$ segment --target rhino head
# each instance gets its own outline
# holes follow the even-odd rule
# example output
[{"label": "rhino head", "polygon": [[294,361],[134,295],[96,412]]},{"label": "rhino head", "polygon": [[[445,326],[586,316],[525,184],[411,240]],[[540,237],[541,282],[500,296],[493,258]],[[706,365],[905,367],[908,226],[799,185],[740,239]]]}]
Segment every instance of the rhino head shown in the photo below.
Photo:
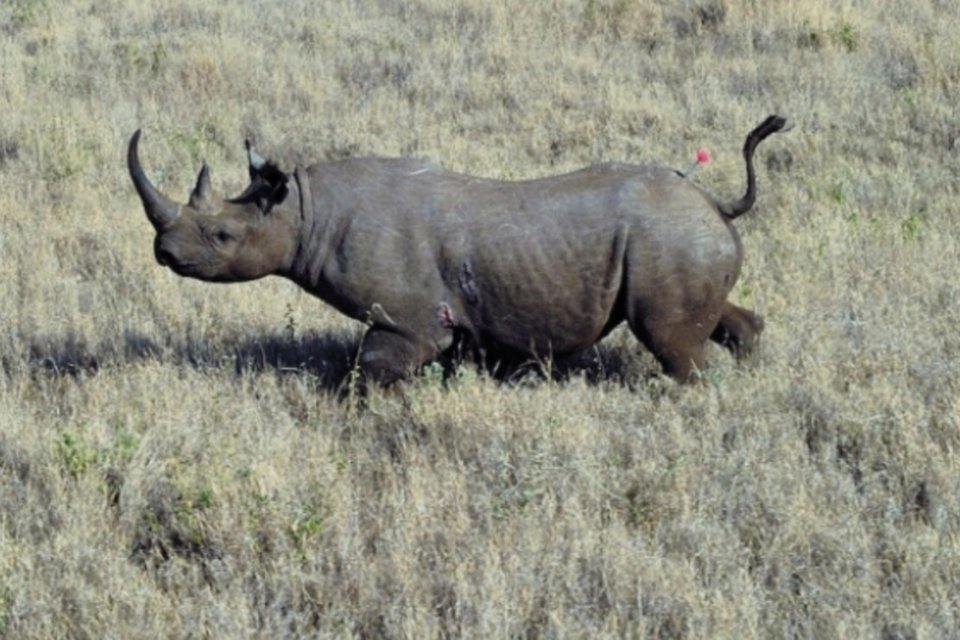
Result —
[{"label": "rhino head", "polygon": [[128,149],[128,169],[148,218],[156,231],[154,246],[157,261],[180,275],[215,282],[235,282],[251,280],[288,270],[297,252],[299,233],[299,214],[296,207],[283,206],[296,182],[272,164],[265,161],[247,144],[251,184],[238,196],[224,199],[212,190],[209,167],[205,163],[199,174],[194,188],[185,204],[179,204],[158,191],[148,179],[140,163],[138,149],[140,133],[139,129],[131,138]]}]

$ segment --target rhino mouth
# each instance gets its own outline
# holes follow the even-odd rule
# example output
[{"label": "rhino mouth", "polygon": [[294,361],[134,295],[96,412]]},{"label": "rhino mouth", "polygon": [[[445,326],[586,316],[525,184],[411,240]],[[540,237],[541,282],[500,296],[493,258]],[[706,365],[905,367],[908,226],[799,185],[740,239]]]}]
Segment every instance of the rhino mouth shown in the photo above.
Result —
[{"label": "rhino mouth", "polygon": [[157,263],[170,269],[178,275],[192,277],[199,277],[199,271],[196,264],[191,263],[161,260],[159,257]]},{"label": "rhino mouth", "polygon": [[190,277],[199,278],[199,265],[194,262],[179,259],[174,252],[169,249],[164,247],[158,241],[155,251],[155,257],[158,264],[170,269],[178,275]]},{"label": "rhino mouth", "polygon": [[208,282],[236,282],[237,278],[233,277],[229,274],[212,272],[209,266],[201,262],[186,261],[175,259],[170,253],[162,254],[158,253],[157,257],[157,261],[160,265],[168,268],[179,276],[195,279]]},{"label": "rhino mouth", "polygon": [[176,262],[162,265],[170,269],[179,276],[210,282],[233,282],[234,280],[224,275],[207,273],[198,263],[184,262]]}]

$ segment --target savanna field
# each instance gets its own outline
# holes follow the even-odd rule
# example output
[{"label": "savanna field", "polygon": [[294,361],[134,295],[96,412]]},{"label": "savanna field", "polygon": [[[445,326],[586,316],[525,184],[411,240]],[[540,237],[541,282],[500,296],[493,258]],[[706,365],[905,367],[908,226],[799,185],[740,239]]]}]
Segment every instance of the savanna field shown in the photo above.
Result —
[{"label": "savanna field", "polygon": [[[0,638],[872,638],[888,640],[960,637],[960,294],[958,182],[960,178],[960,5],[944,0],[755,2],[751,0],[354,2],[4,0],[0,10]],[[184,202],[204,161],[212,165],[214,187],[234,196],[248,183],[244,138],[289,171],[300,163],[355,156],[416,156],[465,173],[505,179],[535,178],[609,160],[686,167],[704,147],[714,158],[692,178],[726,201],[743,193],[742,145],[745,134],[771,112],[788,115],[796,127],[763,143],[757,153],[759,203],[736,222],[745,246],[744,270],[731,298],[766,319],[760,350],[745,364],[713,345],[702,381],[679,387],[623,326],[587,353],[498,380],[467,365],[447,380],[431,365],[399,394],[374,390],[360,403],[352,373],[364,327],[278,278],[225,286],[183,279],[154,263],[153,234],[126,171],[126,142],[142,126],[141,159],[156,186]]]}]

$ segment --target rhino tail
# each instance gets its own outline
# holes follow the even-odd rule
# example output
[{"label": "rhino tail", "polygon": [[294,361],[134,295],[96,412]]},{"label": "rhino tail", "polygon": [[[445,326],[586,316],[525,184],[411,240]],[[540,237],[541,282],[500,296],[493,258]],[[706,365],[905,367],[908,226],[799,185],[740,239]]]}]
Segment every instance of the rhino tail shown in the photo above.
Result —
[{"label": "rhino tail", "polygon": [[731,220],[750,210],[754,205],[756,198],[756,178],[753,163],[753,155],[759,143],[772,134],[778,132],[791,130],[792,124],[786,118],[776,115],[770,115],[747,136],[743,149],[743,153],[747,172],[747,190],[743,197],[731,203],[719,204],[719,210],[726,218]]}]

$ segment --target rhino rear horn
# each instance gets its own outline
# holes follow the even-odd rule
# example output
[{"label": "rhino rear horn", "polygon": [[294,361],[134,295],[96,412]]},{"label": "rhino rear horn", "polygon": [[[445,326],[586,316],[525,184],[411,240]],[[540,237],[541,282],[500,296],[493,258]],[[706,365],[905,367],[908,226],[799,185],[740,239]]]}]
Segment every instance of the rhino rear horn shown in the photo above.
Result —
[{"label": "rhino rear horn", "polygon": [[180,212],[179,206],[155,189],[144,172],[140,163],[138,152],[138,145],[142,130],[138,129],[131,138],[128,149],[128,167],[132,180],[145,209],[146,215],[155,228],[159,231],[172,223],[178,216]]},{"label": "rhino rear horn", "polygon": [[210,171],[208,165],[204,163],[198,176],[196,184],[190,196],[189,204],[193,207],[200,208],[209,201],[212,195],[212,188],[210,178]]}]

